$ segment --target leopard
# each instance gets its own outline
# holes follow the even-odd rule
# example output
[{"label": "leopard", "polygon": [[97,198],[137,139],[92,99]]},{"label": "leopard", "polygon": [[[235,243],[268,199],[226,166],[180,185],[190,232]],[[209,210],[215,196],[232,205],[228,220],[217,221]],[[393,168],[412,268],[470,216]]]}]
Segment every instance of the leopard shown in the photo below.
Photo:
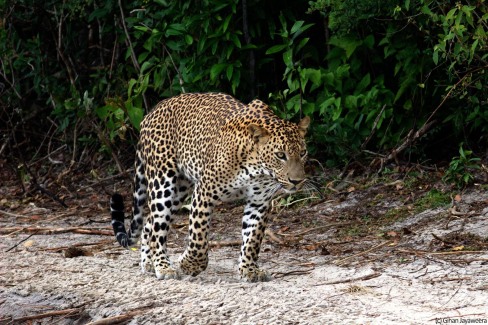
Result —
[{"label": "leopard", "polygon": [[[242,243],[239,256],[238,269],[241,279],[248,282],[269,281],[271,276],[258,266],[258,258],[268,222],[268,217],[273,198],[279,194],[293,193],[306,188],[310,178],[306,176],[305,169],[308,153],[305,138],[311,119],[306,115],[296,124],[277,116],[270,107],[259,99],[255,99],[246,105],[230,95],[223,93],[184,93],[161,101],[142,119],[135,157],[133,184],[133,201],[130,228],[127,233],[124,223],[125,218],[123,198],[118,192],[113,194],[110,201],[112,225],[117,242],[126,248],[136,245],[140,241],[140,265],[142,273],[155,273],[157,279],[180,279],[182,275],[196,276],[208,267],[209,237],[212,212],[222,202],[240,201],[244,207],[242,222]],[[191,193],[188,232],[186,248],[175,263],[171,262],[167,250],[168,233],[174,217]],[[149,212],[145,219],[143,211],[146,204]]]}]

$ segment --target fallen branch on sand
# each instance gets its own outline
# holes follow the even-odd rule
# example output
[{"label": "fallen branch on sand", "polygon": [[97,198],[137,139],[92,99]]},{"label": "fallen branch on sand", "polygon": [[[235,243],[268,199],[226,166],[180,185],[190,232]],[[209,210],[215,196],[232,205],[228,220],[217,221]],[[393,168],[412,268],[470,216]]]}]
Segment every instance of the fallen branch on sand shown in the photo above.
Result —
[{"label": "fallen branch on sand", "polygon": [[15,218],[22,217],[26,217],[23,215],[17,214],[9,212],[2,210],[0,210],[0,214],[1,214],[11,217],[17,217]]},{"label": "fallen branch on sand", "polygon": [[113,244],[115,241],[112,239],[108,240],[106,240],[94,243],[84,243],[74,244],[69,246],[65,246],[48,248],[43,248],[37,250],[39,251],[51,251],[58,252],[69,249],[69,248],[74,247],[94,246],[101,246],[109,244]]},{"label": "fallen branch on sand", "polygon": [[381,276],[381,273],[377,272],[374,272],[374,273],[358,277],[354,278],[343,279],[330,281],[322,283],[316,284],[313,286],[329,285],[336,284],[353,282],[358,281],[363,281],[367,280]]},{"label": "fallen branch on sand", "polygon": [[109,317],[95,321],[89,323],[86,325],[108,325],[121,323],[129,320],[133,318],[133,317],[143,313],[152,308],[151,304],[150,306],[148,306],[142,307],[136,310],[133,310],[124,314],[116,316]]},{"label": "fallen branch on sand", "polygon": [[401,249],[397,249],[397,251],[404,253],[412,254],[417,255],[454,255],[475,254],[485,254],[488,252],[486,251],[480,250],[474,251],[476,250],[468,251],[470,250],[449,251],[432,252],[428,251],[414,250]]},{"label": "fallen branch on sand", "polygon": [[70,308],[72,309],[58,310],[52,311],[40,314],[35,315],[31,315],[12,319],[12,323],[17,323],[32,320],[37,320],[46,318],[51,317],[59,316],[72,317],[77,315],[81,312],[81,308]]},{"label": "fallen branch on sand", "polygon": [[273,277],[276,278],[282,278],[286,276],[295,275],[301,275],[308,274],[315,269],[313,266],[312,268],[301,270],[295,270],[287,272],[276,272],[272,273]]},{"label": "fallen branch on sand", "polygon": [[209,246],[212,247],[218,248],[223,247],[227,247],[240,246],[242,242],[241,240],[235,240],[231,241],[209,241]]},{"label": "fallen branch on sand", "polygon": [[126,314],[110,317],[88,323],[87,325],[107,325],[121,323],[129,320],[138,315],[142,313],[142,311],[133,311]]},{"label": "fallen branch on sand", "polygon": [[9,235],[13,233],[22,232],[26,233],[47,234],[56,234],[72,232],[73,233],[95,235],[100,235],[113,236],[113,231],[108,227],[102,227],[104,228],[97,227],[95,228],[79,227],[55,228],[47,227],[7,227],[0,229],[0,235]]}]

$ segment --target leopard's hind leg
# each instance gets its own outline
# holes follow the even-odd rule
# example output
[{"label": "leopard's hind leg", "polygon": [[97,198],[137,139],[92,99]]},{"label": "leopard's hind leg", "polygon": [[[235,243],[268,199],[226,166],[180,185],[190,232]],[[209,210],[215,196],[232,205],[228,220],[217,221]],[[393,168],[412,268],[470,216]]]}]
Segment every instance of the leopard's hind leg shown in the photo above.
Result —
[{"label": "leopard's hind leg", "polygon": [[[151,252],[147,241],[150,236],[151,228],[146,226],[152,222],[148,219],[144,228],[143,229],[144,215],[144,206],[147,200],[147,181],[145,173],[145,166],[140,149],[139,147],[136,153],[134,182],[133,199],[133,207],[132,205],[133,217],[130,226],[130,238],[132,242],[137,242],[137,238],[141,238],[141,260],[140,264],[142,272],[155,272],[152,263]],[[143,232],[142,238],[141,236],[141,232]]]},{"label": "leopard's hind leg", "polygon": [[147,174],[155,177],[148,177],[148,184],[150,216],[144,230],[144,239],[147,235],[147,244],[149,247],[153,265],[158,279],[178,278],[179,276],[171,263],[167,253],[167,239],[171,223],[173,219],[172,215],[181,207],[191,187],[191,183],[180,174],[176,168],[176,164],[170,162],[166,162],[166,166],[158,166],[157,170],[149,170]]}]

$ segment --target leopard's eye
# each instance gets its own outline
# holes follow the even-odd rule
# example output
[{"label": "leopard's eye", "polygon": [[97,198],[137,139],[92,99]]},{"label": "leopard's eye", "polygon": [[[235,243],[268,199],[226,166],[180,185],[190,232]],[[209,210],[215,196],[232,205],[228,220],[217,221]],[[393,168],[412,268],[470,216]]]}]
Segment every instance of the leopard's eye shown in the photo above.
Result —
[{"label": "leopard's eye", "polygon": [[286,160],[286,154],[283,152],[276,152],[275,154],[278,159],[282,160]]},{"label": "leopard's eye", "polygon": [[307,150],[304,150],[300,151],[300,156],[303,157],[307,154]]}]

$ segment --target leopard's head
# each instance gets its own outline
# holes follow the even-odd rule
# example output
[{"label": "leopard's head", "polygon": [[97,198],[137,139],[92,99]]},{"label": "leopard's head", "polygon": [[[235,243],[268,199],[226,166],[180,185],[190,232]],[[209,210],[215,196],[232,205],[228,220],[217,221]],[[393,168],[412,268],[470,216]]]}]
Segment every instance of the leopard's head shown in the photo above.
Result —
[{"label": "leopard's head", "polygon": [[248,130],[252,137],[258,160],[262,165],[275,179],[280,185],[281,189],[288,193],[294,192],[302,188],[307,182],[307,178],[305,174],[304,167],[307,157],[307,153],[305,137],[310,121],[310,117],[305,117],[297,124],[278,119],[268,124],[261,125],[255,124],[249,124]]}]

